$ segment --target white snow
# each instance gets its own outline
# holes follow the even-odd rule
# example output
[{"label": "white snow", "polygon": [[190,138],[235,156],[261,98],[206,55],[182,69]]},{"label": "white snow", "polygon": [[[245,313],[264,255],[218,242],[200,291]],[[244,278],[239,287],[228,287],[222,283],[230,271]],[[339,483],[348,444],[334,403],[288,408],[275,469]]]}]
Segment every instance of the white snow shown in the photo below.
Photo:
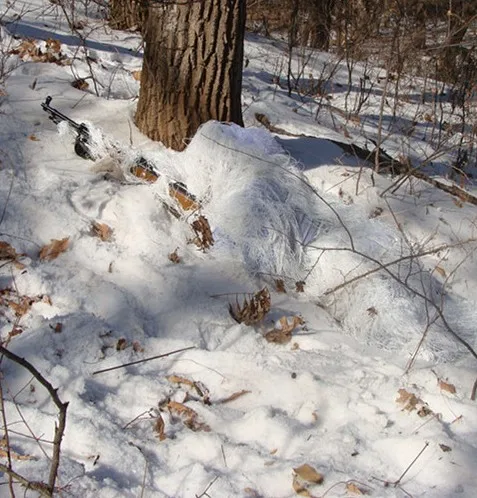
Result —
[{"label": "white snow", "polygon": [[[311,496],[350,496],[350,481],[374,497],[474,497],[477,439],[476,402],[469,399],[477,373],[475,357],[449,333],[435,312],[441,309],[449,326],[475,350],[477,317],[476,208],[416,179],[381,197],[396,179],[374,174],[330,140],[363,145],[377,134],[373,117],[355,125],[324,106],[315,120],[319,98],[290,96],[272,78],[283,75],[286,56],[280,43],[253,36],[247,37],[243,100],[246,128],[215,122],[204,123],[183,153],[172,152],[142,136],[132,123],[140,85],[132,73],[142,68],[141,37],[108,29],[90,10],[86,29],[89,63],[77,38],[71,34],[58,5],[39,1],[13,4],[4,16],[1,45],[6,52],[28,37],[38,40],[57,39],[71,66],[40,62],[10,54],[4,62],[9,69],[0,103],[0,239],[22,254],[24,269],[0,260],[0,333],[4,342],[14,327],[23,331],[11,338],[7,348],[34,365],[69,404],[57,483],[59,497],[294,497],[293,470],[306,463],[324,475],[324,484],[310,487]],[[33,458],[13,461],[13,469],[31,481],[47,481],[52,441],[57,412],[46,391],[26,370],[3,357],[0,364],[11,450]],[[98,156],[106,155],[108,142],[121,145],[121,182],[74,154],[72,131],[52,124],[39,106],[51,94],[52,106],[97,132]],[[169,181],[182,181],[202,204],[200,213],[208,219],[216,244],[205,253],[192,244],[194,213],[187,212],[178,220],[166,208]],[[227,307],[266,286],[271,292],[271,311],[258,326],[235,323]],[[413,160],[425,159],[437,147],[424,133],[411,139],[396,128],[384,143],[387,152],[410,150]],[[268,343],[264,336],[283,316],[304,318],[288,344]],[[130,162],[141,154],[155,165],[162,177],[152,185],[130,175]],[[346,70],[338,68],[329,91],[333,106],[345,109]],[[40,247],[69,236],[69,248],[50,262],[39,259]],[[25,314],[17,318],[9,301],[19,296],[40,297]],[[256,112],[265,113],[273,124],[297,136],[273,135],[255,121]],[[182,353],[94,375],[95,371],[190,347]],[[330,56],[315,53],[307,70],[317,80]],[[407,410],[397,400],[401,388],[421,399],[416,409]],[[105,242],[91,233],[93,221],[111,226],[113,239]],[[195,411],[195,426],[171,409],[171,400]],[[92,71],[99,90],[96,96],[92,78],[86,92],[70,86],[75,79],[89,77]],[[171,375],[183,377],[210,393],[209,405],[193,386],[169,380]],[[362,114],[372,116],[379,108],[379,96],[372,95]],[[405,369],[429,323],[428,329],[411,370]],[[160,414],[165,424],[163,441],[154,430]],[[274,279],[283,279],[288,293],[277,293]],[[412,101],[402,106],[404,117],[417,110]],[[450,154],[435,162],[442,175]],[[422,418],[416,413],[424,402],[431,412]],[[370,271],[374,272],[339,289],[335,287]],[[0,496],[10,496],[4,473]],[[182,262],[175,264],[167,257],[176,250]],[[304,281],[304,292],[295,292],[296,281]],[[423,453],[399,479],[423,448]],[[25,492],[15,483],[17,496]]]}]

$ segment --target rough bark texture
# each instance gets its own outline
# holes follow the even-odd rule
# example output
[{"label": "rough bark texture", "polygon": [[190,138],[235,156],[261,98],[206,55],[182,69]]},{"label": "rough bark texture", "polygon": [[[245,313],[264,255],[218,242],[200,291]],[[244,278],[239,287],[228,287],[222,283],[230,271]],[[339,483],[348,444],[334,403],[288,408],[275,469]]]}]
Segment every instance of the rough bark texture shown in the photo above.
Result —
[{"label": "rough bark texture", "polygon": [[143,133],[154,140],[161,141],[168,147],[178,150],[185,149],[187,139],[192,137],[200,125],[211,119],[232,122],[242,125],[241,98],[243,51],[243,41],[245,26],[245,0],[200,0],[181,3],[159,3],[149,7],[147,19],[144,28],[145,49],[140,94],[136,115],[136,124]]},{"label": "rough bark texture", "polygon": [[110,19],[109,23],[112,28],[121,30],[132,29],[140,30],[144,21],[145,11],[145,0],[110,0]]}]

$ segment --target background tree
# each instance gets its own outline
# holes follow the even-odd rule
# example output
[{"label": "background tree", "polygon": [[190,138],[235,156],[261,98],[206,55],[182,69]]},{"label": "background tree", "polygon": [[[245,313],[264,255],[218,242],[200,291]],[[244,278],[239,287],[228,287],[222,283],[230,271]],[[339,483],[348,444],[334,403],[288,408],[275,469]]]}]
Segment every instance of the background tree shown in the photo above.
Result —
[{"label": "background tree", "polygon": [[145,0],[110,0],[110,10],[109,23],[112,28],[121,30],[132,29],[141,29],[144,20],[145,10]]},{"label": "background tree", "polygon": [[245,0],[208,0],[204,1],[181,1],[150,4],[143,30],[145,45],[144,59],[139,100],[136,115],[136,123],[139,129],[149,137],[177,150],[185,149],[185,140],[193,136],[200,125],[211,119],[232,122],[243,125],[241,103],[243,48],[245,25]]}]

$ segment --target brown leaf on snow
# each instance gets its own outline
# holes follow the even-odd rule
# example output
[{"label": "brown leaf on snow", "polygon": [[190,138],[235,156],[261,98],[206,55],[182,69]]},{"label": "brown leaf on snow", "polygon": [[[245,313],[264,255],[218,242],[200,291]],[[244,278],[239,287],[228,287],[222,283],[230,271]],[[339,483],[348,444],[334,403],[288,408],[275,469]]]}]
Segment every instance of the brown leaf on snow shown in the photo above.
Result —
[{"label": "brown leaf on snow", "polygon": [[17,269],[22,270],[25,268],[25,265],[19,262],[18,259],[26,254],[18,254],[12,246],[6,242],[0,240],[0,260],[8,260],[12,262],[12,263]]},{"label": "brown leaf on snow", "polygon": [[448,393],[454,394],[456,393],[456,389],[454,385],[446,382],[440,379],[438,384],[440,389],[443,391],[450,392]]},{"label": "brown leaf on snow", "polygon": [[16,259],[19,255],[20,256],[12,246],[6,242],[2,241],[0,241],[0,260],[12,259]]},{"label": "brown leaf on snow", "polygon": [[399,396],[396,400],[396,402],[403,405],[403,409],[405,409],[409,411],[416,409],[416,405],[418,404],[419,400],[414,394],[409,392],[402,388],[398,390]]},{"label": "brown leaf on snow", "polygon": [[288,322],[288,318],[284,316],[279,320],[280,324],[280,328],[275,328],[264,335],[265,339],[269,342],[280,344],[284,344],[288,343],[291,339],[293,330],[300,325],[304,325],[304,320],[298,316],[293,316],[291,323]]},{"label": "brown leaf on snow", "polygon": [[89,83],[83,78],[76,78],[71,84],[72,87],[77,89],[83,91],[87,90],[89,87]]},{"label": "brown leaf on snow", "polygon": [[121,351],[127,348],[128,344],[127,345],[127,341],[125,338],[121,338],[117,341],[116,348],[117,351]]},{"label": "brown leaf on snow", "polygon": [[403,410],[410,411],[417,410],[418,416],[423,417],[433,414],[433,412],[424,401],[419,398],[414,394],[409,392],[402,388],[398,390],[399,396],[395,401],[403,406]]},{"label": "brown leaf on snow", "polygon": [[221,404],[224,404],[230,402],[231,402],[243,396],[244,395],[251,393],[251,391],[247,390],[241,390],[218,402]]},{"label": "brown leaf on snow", "polygon": [[153,183],[157,181],[158,177],[156,173],[140,165],[134,165],[130,170],[131,173],[135,176],[150,183]]},{"label": "brown leaf on snow", "polygon": [[141,76],[142,72],[141,70],[136,70],[131,72],[132,77],[137,81],[139,81],[141,80]]},{"label": "brown leaf on snow", "polygon": [[452,448],[444,444],[439,444],[439,446],[443,452],[451,452],[452,450]]},{"label": "brown leaf on snow", "polygon": [[[20,461],[31,460],[35,460],[36,458],[32,456],[28,455],[21,455],[15,452],[11,449],[10,450],[10,458]],[[7,443],[4,437],[0,441],[0,457],[7,458],[8,458],[8,451],[3,448],[7,448]]]},{"label": "brown leaf on snow", "polygon": [[55,325],[55,326],[50,325],[50,328],[56,333],[61,333],[63,329],[63,324],[61,322],[57,322]]},{"label": "brown leaf on snow", "polygon": [[439,273],[443,278],[446,278],[446,274],[447,276],[445,269],[439,266],[436,266],[435,269],[435,271]]},{"label": "brown leaf on snow", "polygon": [[10,288],[0,289],[0,306],[5,306],[10,308],[14,312],[16,317],[21,317],[26,314],[34,303],[43,302],[51,305],[51,300],[49,300],[48,296],[42,295],[32,297],[24,295],[20,295],[14,290]]},{"label": "brown leaf on snow", "polygon": [[195,390],[204,403],[204,404],[210,405],[210,393],[207,387],[203,383],[187,379],[187,378],[175,375],[171,375],[165,378],[170,382],[179,384],[186,385]]},{"label": "brown leaf on snow", "polygon": [[313,497],[312,496],[306,487],[306,484],[302,481],[295,475],[293,479],[292,486],[296,494],[309,498]]},{"label": "brown leaf on snow", "polygon": [[57,258],[59,255],[67,250],[69,245],[69,237],[60,240],[52,239],[50,243],[42,247],[39,254],[40,259],[44,261],[50,261]]},{"label": "brown leaf on snow", "polygon": [[166,405],[171,415],[175,416],[179,418],[183,421],[184,425],[190,429],[195,432],[199,431],[210,432],[210,427],[206,424],[198,420],[199,416],[198,416],[197,412],[181,403],[174,401],[169,401]]},{"label": "brown leaf on snow", "polygon": [[240,306],[238,298],[234,304],[229,304],[229,312],[233,319],[239,323],[243,323],[246,325],[253,325],[262,321],[271,308],[271,304],[270,293],[266,287],[252,295],[248,300],[246,296]]},{"label": "brown leaf on snow", "polygon": [[158,413],[153,429],[160,441],[162,441],[166,439],[165,430],[165,423],[160,413]]},{"label": "brown leaf on snow", "polygon": [[247,497],[252,498],[261,498],[262,494],[261,496],[255,489],[248,487],[247,487],[243,490]]},{"label": "brown leaf on snow", "polygon": [[140,352],[144,352],[144,349],[138,341],[133,341],[132,345],[133,351],[137,353]]},{"label": "brown leaf on snow", "polygon": [[111,227],[110,227],[106,224],[93,221],[92,224],[92,231],[93,235],[98,237],[103,241],[110,241],[112,237],[113,231]]},{"label": "brown leaf on snow", "polygon": [[286,290],[284,281],[281,279],[275,279],[275,288],[277,292],[282,293],[286,293]]},{"label": "brown leaf on snow", "polygon": [[209,223],[206,217],[200,214],[197,219],[192,222],[191,226],[195,234],[193,241],[196,245],[198,247],[204,252],[208,249],[214,245],[214,240]]},{"label": "brown leaf on snow", "polygon": [[324,481],[324,476],[318,472],[317,472],[315,468],[308,464],[305,464],[293,469],[297,476],[301,478],[304,481],[315,484],[320,484]]},{"label": "brown leaf on snow", "polygon": [[349,493],[356,495],[365,495],[369,492],[356,484],[352,482],[348,482],[346,485],[346,491]]},{"label": "brown leaf on snow", "polygon": [[183,384],[192,387],[194,386],[194,382],[184,377],[179,376],[175,375],[171,375],[166,377],[167,380],[172,383]]},{"label": "brown leaf on snow", "polygon": [[301,293],[305,292],[304,291],[305,282],[303,281],[297,281],[295,284],[296,288],[296,292]]},{"label": "brown leaf on snow", "polygon": [[180,263],[181,261],[181,259],[178,254],[178,248],[176,248],[173,252],[168,255],[168,259],[172,262],[176,264]]}]

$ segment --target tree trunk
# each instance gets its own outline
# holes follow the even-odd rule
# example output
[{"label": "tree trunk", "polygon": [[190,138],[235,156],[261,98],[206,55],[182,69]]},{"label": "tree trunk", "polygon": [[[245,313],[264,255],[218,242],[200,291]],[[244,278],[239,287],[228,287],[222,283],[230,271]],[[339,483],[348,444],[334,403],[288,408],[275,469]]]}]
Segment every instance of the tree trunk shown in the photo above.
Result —
[{"label": "tree trunk", "polygon": [[144,0],[110,0],[110,18],[109,23],[112,28],[122,30],[131,29],[129,30],[135,29],[140,30],[144,21],[145,9]]},{"label": "tree trunk", "polygon": [[335,2],[335,0],[313,0],[308,6],[309,17],[308,22],[310,29],[310,35],[308,41],[310,47],[326,51],[329,50],[331,36],[332,22],[332,14]]},{"label": "tree trunk", "polygon": [[477,15],[477,7],[474,2],[467,0],[453,0],[452,7],[448,14],[449,21],[448,34],[441,56],[441,68],[445,80],[456,83],[463,78],[468,70],[467,65],[472,63],[469,51],[461,45],[471,23]]},{"label": "tree trunk", "polygon": [[243,47],[245,24],[245,0],[203,0],[150,4],[144,30],[145,49],[139,100],[136,115],[136,124],[143,133],[171,148],[181,150],[185,148],[187,139],[192,137],[200,125],[209,120],[234,122],[243,126],[241,102]]}]

